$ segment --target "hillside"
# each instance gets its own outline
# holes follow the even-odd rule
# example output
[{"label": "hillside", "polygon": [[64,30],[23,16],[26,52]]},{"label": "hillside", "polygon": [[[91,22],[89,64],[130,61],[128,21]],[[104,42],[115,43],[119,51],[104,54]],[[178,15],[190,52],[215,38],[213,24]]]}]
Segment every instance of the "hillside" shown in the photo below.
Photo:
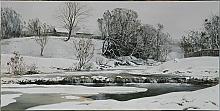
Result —
[{"label": "hillside", "polygon": [[219,57],[212,57],[204,56],[202,57],[194,57],[179,59],[171,60],[164,63],[151,69],[145,71],[145,73],[154,74],[162,73],[163,74],[175,74],[182,75],[191,76],[199,78],[208,77],[219,77]]},{"label": "hillside", "polygon": [[[11,54],[15,51],[17,51],[22,55],[27,56],[31,56],[40,57],[40,47],[35,41],[34,37],[26,37],[22,38],[17,38],[9,39],[5,39],[1,41],[1,54]],[[61,58],[72,59],[76,58],[74,56],[75,53],[74,48],[73,41],[77,41],[80,39],[78,38],[72,38],[67,42],[64,41],[65,37],[60,37],[50,36],[44,50],[44,58]],[[95,46],[95,55],[99,54],[101,53],[102,41],[103,40],[94,40],[93,38],[93,43]]]},{"label": "hillside", "polygon": [[[1,53],[2,61],[1,59],[2,72],[7,72],[7,67],[6,63],[11,59],[9,58],[13,56],[12,53],[17,50],[24,58],[26,64],[29,65],[35,64],[41,72],[49,73],[59,71],[55,68],[68,68],[73,67],[77,62],[75,55],[75,51],[73,45],[73,41],[78,41],[80,38],[72,38],[67,42],[62,41],[66,38],[62,37],[58,37],[50,36],[48,43],[45,48],[44,53],[44,57],[40,56],[40,47],[35,41],[33,37],[20,38],[6,39],[2,40],[1,43],[2,48]],[[158,66],[149,67],[145,65],[137,66],[116,67],[112,69],[139,69],[141,70],[127,70],[129,71],[123,70],[122,72],[128,73],[139,74],[173,74],[189,76],[200,78],[214,78],[218,77],[219,69],[219,57],[196,57],[177,59],[175,58],[182,58],[176,56],[180,55],[180,48],[173,48],[173,55],[177,57],[170,58],[171,60],[164,63]],[[110,60],[106,58],[101,55],[102,41],[103,40],[93,39],[93,42],[95,46],[95,51],[94,56],[91,61],[93,69],[97,69],[96,59],[101,58],[105,60],[105,61],[109,61],[108,65],[114,66],[115,60]]]},{"label": "hillside", "polygon": [[[2,72],[7,72],[7,63],[13,55],[13,51],[18,51],[21,56],[24,57],[24,61],[27,66],[34,65],[36,65],[40,71],[46,73],[57,72],[56,68],[69,68],[74,67],[76,63],[77,65],[76,55],[75,57],[76,52],[74,48],[73,41],[78,41],[81,39],[79,38],[72,38],[67,42],[64,41],[65,37],[60,37],[50,36],[44,50],[43,56],[40,56],[40,47],[35,41],[34,37],[17,38],[9,39],[5,39],[1,41],[1,55],[2,59],[1,60]],[[102,40],[93,39],[92,41],[94,45],[95,49],[93,58],[91,59],[91,63],[93,69],[96,68],[96,59],[100,59],[107,60],[107,58],[103,57],[101,54]],[[113,61],[110,61],[109,64],[113,66]]]}]

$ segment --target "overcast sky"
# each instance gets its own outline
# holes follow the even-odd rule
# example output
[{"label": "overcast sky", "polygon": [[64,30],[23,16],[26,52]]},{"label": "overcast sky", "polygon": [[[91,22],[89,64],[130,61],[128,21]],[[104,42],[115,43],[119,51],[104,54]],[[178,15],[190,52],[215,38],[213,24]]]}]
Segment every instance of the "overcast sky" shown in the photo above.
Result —
[{"label": "overcast sky", "polygon": [[[83,2],[81,3],[86,4],[88,9],[90,9],[90,15],[87,19],[87,21],[82,24],[81,27],[82,30],[92,33],[98,33],[97,18],[101,18],[105,10],[111,10],[115,8],[124,8],[131,9],[137,12],[139,16],[138,19],[144,24],[148,24],[155,25],[159,23],[163,24],[165,27],[164,31],[170,33],[171,37],[177,39],[181,38],[182,35],[187,31],[195,29],[197,30],[202,28],[203,22],[205,18],[209,17],[214,14],[219,15],[219,1],[213,2],[149,2],[143,1],[145,2],[128,2],[122,1],[124,2]],[[42,21],[57,27],[61,27],[61,25],[57,18],[58,14],[58,8],[63,6],[63,2],[2,2],[2,7],[10,7],[15,10],[20,14],[21,14],[24,20],[28,20],[29,19],[38,17]]]}]

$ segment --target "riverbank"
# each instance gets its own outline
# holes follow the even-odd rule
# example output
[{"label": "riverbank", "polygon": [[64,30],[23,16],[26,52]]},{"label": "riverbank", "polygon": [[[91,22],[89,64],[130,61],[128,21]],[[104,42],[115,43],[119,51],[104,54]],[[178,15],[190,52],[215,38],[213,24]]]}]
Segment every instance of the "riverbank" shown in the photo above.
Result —
[{"label": "riverbank", "polygon": [[[148,104],[156,105],[157,104],[164,104],[169,103],[167,104],[175,105],[178,103],[181,103],[179,106],[173,108],[179,109],[187,107],[181,107],[182,104],[184,105],[189,103],[183,103],[182,97],[177,96],[180,94],[188,99],[185,101],[190,101],[187,95],[193,95],[196,91],[201,92],[203,96],[207,95],[203,98],[207,99],[206,104],[210,104],[209,100],[215,103],[212,104],[217,104],[217,102],[212,100],[212,96],[216,96],[218,87],[214,86],[213,87],[193,85],[188,84],[174,83],[129,83],[123,86],[100,86],[98,87],[91,84],[86,86],[78,85],[41,85],[31,84],[27,85],[11,84],[2,84],[2,94],[5,95],[1,100],[6,104],[1,108],[10,110],[14,109],[13,108],[25,110],[26,109],[32,109],[32,107],[37,110],[42,109],[47,110],[54,109],[61,110],[61,108],[86,110],[87,108],[104,110],[105,108],[116,109],[122,109],[126,110],[126,104],[138,104],[136,105],[129,106],[129,109],[152,109],[156,108],[148,106]],[[194,98],[203,103],[205,100],[200,100],[199,96],[195,96]],[[167,105],[159,105],[158,109],[159,108],[163,109]],[[13,99],[11,95],[17,95]],[[109,108],[113,105],[117,106],[115,107]],[[161,97],[161,101],[157,98]],[[176,104],[173,104],[173,101],[177,103]],[[119,103],[123,106],[118,106]],[[71,104],[74,106],[67,106]],[[165,109],[170,108],[172,107],[167,107]],[[164,95],[170,95],[168,96],[162,96]],[[177,100],[174,98],[180,98]],[[69,102],[68,104],[65,102]],[[213,94],[215,95],[208,95]],[[52,106],[55,105],[55,107]]]}]

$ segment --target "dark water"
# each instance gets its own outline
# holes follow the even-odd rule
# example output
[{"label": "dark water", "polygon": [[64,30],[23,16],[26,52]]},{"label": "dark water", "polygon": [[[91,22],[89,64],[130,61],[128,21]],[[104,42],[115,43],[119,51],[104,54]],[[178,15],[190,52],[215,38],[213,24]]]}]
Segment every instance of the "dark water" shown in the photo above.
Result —
[{"label": "dark water", "polygon": [[16,100],[17,101],[1,108],[1,110],[5,111],[24,110],[28,108],[40,105],[52,104],[57,103],[69,101],[67,100],[63,98],[62,98],[60,94],[23,94],[19,97],[15,98]]},{"label": "dark water", "polygon": [[[85,97],[89,99],[99,100],[112,99],[120,101],[126,101],[128,100],[140,98],[154,96],[163,94],[171,92],[186,91],[192,91],[205,88],[210,86],[204,86],[206,85],[201,86],[197,85],[181,84],[171,83],[172,84],[167,84],[159,83],[161,84],[155,83],[145,83],[140,84],[123,84],[123,86],[132,87],[147,88],[148,90],[144,92],[131,93],[127,94],[101,94],[89,96]],[[58,94],[28,94],[24,93],[22,96],[15,98],[16,100],[17,101],[6,106],[2,107],[2,110],[24,110],[35,106],[51,104],[69,101],[73,101],[74,100],[69,100],[62,98],[62,95]],[[85,86],[92,87],[102,87],[106,85],[88,84]],[[4,94],[14,94],[14,92],[1,92]],[[114,84],[114,86],[116,85],[118,84]]]},{"label": "dark water", "polygon": [[101,94],[90,96],[88,97],[97,100],[101,100],[112,99],[120,101],[126,101],[128,100],[140,98],[147,97],[155,96],[172,92],[189,91],[193,91],[205,88],[210,87],[209,85],[199,85],[181,84],[162,84],[154,83],[148,84],[150,83],[144,84],[145,83],[141,84],[128,84],[124,86],[127,86],[143,88],[147,88],[148,90],[144,92],[131,93],[127,94]]}]

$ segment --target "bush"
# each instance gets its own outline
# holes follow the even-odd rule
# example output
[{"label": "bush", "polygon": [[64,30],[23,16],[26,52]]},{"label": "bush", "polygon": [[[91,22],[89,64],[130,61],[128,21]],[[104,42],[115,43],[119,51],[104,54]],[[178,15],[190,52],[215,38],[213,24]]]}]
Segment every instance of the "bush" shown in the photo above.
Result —
[{"label": "bush", "polygon": [[39,68],[35,65],[37,64],[30,64],[32,65],[28,66],[28,72],[27,70],[26,74],[39,74],[39,72],[35,69]]},{"label": "bush", "polygon": [[96,64],[100,66],[102,65],[106,65],[110,62],[108,60],[104,60],[104,59],[100,57],[96,57]]},{"label": "bush", "polygon": [[81,68],[88,71],[93,68],[93,64],[92,63],[88,63],[86,64]]},{"label": "bush", "polygon": [[24,61],[23,60],[23,56],[22,58],[18,52],[14,52],[13,55],[14,53],[14,57],[11,57],[9,62],[7,62],[7,64],[9,67],[9,73],[17,75],[20,75],[25,74],[26,70]]},{"label": "bush", "polygon": [[75,50],[76,50],[76,54],[75,55],[78,61],[78,63],[75,69],[76,70],[80,71],[81,70],[83,69],[84,65],[88,64],[92,57],[93,57],[94,53],[94,44],[93,44],[91,39],[81,39],[77,42],[73,41]]}]

